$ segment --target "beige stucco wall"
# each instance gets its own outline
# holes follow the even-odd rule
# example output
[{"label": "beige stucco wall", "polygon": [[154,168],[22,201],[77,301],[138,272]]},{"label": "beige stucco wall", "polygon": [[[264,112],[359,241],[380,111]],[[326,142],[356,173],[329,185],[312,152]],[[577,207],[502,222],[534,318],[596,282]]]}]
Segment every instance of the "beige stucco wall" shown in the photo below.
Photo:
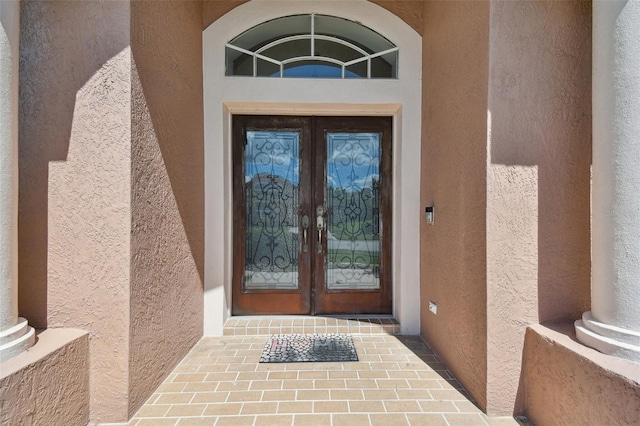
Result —
[{"label": "beige stucco wall", "polygon": [[640,424],[640,364],[600,353],[576,341],[574,327],[572,321],[546,326],[536,325],[526,329],[523,363],[524,402],[526,415],[533,424],[540,425],[556,424],[569,425],[633,425]]},{"label": "beige stucco wall", "polygon": [[[485,269],[486,247],[485,217],[486,207],[486,154],[487,124],[486,117],[488,70],[489,4],[481,1],[429,2],[425,3],[423,41],[423,124],[421,197],[423,206],[435,205],[435,221],[434,225],[421,224],[421,334],[444,360],[452,371],[483,408],[486,404],[486,274]],[[427,310],[429,301],[436,301],[438,308],[437,316]]]},{"label": "beige stucco wall", "polygon": [[[421,247],[422,265],[422,333],[478,402],[489,414],[504,415],[522,412],[521,365],[525,326],[557,318],[578,318],[589,304],[590,253],[589,228],[590,104],[590,4],[586,2],[429,2],[425,3],[423,70],[424,94],[422,205],[436,205],[436,224],[422,226]],[[430,300],[438,303],[438,315],[433,315],[426,308]]]},{"label": "beige stucco wall", "polygon": [[[116,161],[100,161],[113,154],[105,152],[108,145],[117,145],[114,140],[128,137],[121,132],[98,146],[80,134],[84,130],[108,129],[107,120],[120,120],[127,130],[128,100],[122,96],[129,82],[115,75],[128,67],[126,54],[118,56],[128,45],[128,4],[124,2],[43,2],[24,0],[21,4],[19,169],[20,173],[19,214],[19,287],[20,312],[35,328],[47,327],[47,303],[49,290],[47,286],[47,265],[51,241],[49,219],[56,222],[58,213],[49,209],[52,201],[49,196],[49,166],[66,163],[69,151],[75,151],[72,160],[79,167],[85,167],[85,174],[92,175],[94,171],[102,177],[89,177],[84,187],[99,186],[99,181],[110,180],[105,174],[109,167],[114,174],[114,188],[102,189],[108,209],[112,203],[109,199],[116,188],[126,188],[128,164],[121,164],[121,155],[128,156],[125,150],[116,154]],[[86,247],[77,247],[76,251],[83,249],[83,256],[98,258],[101,253],[111,259],[116,251],[105,245],[103,253],[91,252],[98,241],[91,236]],[[75,205],[68,199],[69,215],[77,214],[86,207],[85,201]],[[53,188],[61,194],[69,188],[65,182],[57,182],[61,188]],[[113,116],[104,121],[102,115],[108,112]],[[102,165],[99,170],[93,170],[94,162]],[[101,104],[93,100],[94,96],[107,104]],[[105,265],[101,270],[110,269]]]},{"label": "beige stucco wall", "polygon": [[490,134],[488,146],[487,197],[487,413],[492,414],[508,414],[522,411],[519,387],[525,327],[529,324],[561,318],[576,319],[589,308],[590,256],[590,215],[591,107],[591,9],[589,1],[555,1],[499,2],[491,3],[490,69],[488,107]]},{"label": "beige stucco wall", "polygon": [[92,417],[96,420],[125,420],[127,415],[129,336],[129,302],[131,190],[131,137],[129,23],[129,2],[22,1],[20,93],[20,299],[20,311],[37,327],[72,327],[90,331]]},{"label": "beige stucco wall", "polygon": [[86,425],[89,420],[89,337],[85,331],[70,329],[50,329],[39,333],[36,344],[23,354],[0,364],[0,425]]},{"label": "beige stucco wall", "polygon": [[165,377],[202,335],[203,320],[204,216],[204,194],[202,66],[202,4],[198,1],[132,3],[132,183],[131,254],[131,303],[129,385],[129,413],[133,414]]},{"label": "beige stucco wall", "polygon": [[202,335],[203,301],[203,164],[201,4],[197,2],[29,1],[22,1],[20,159],[20,311],[37,327],[75,327],[91,332],[91,420],[95,422],[126,421]]}]

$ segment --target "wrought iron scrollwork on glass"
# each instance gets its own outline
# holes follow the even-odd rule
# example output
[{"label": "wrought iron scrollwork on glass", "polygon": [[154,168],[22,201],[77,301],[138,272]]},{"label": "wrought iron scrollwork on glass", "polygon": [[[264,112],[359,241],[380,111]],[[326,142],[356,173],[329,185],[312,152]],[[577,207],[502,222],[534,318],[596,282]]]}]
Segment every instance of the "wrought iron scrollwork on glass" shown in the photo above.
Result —
[{"label": "wrought iron scrollwork on glass", "polygon": [[246,226],[245,249],[245,289],[294,289],[298,287],[298,232],[299,146],[299,132],[248,131],[244,162],[245,168]]},{"label": "wrought iron scrollwork on glass", "polygon": [[327,268],[327,286],[328,290],[351,289],[378,289],[380,285],[379,275],[380,261],[380,135],[376,133],[328,133],[327,138],[327,215],[328,219],[327,242],[328,249]]}]

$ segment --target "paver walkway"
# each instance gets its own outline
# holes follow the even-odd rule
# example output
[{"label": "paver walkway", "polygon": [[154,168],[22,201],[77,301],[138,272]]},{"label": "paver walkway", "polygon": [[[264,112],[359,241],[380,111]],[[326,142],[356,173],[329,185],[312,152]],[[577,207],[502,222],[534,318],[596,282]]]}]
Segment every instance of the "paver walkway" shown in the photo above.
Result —
[{"label": "paver walkway", "polygon": [[489,418],[476,407],[458,382],[419,337],[396,336],[385,334],[354,334],[353,338],[360,362],[263,364],[258,362],[268,336],[230,336],[202,338],[131,420],[129,424],[137,426],[190,425],[222,426],[227,425],[310,425],[314,426],[405,425],[519,425],[514,418]]}]

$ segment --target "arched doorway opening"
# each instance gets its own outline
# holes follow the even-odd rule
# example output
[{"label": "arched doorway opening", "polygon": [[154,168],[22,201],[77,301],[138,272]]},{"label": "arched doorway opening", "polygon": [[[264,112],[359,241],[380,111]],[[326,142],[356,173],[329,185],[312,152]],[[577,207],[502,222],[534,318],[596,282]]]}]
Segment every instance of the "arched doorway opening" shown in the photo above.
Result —
[{"label": "arched doorway opening", "polygon": [[[233,162],[233,116],[240,115],[284,116],[354,116],[389,117],[392,125],[391,163],[389,167],[393,177],[389,201],[391,214],[390,233],[394,236],[390,246],[389,268],[392,293],[392,312],[405,333],[418,333],[419,326],[419,240],[416,236],[420,218],[419,198],[421,114],[421,37],[396,16],[374,4],[365,1],[353,2],[279,2],[254,0],[238,7],[216,21],[203,32],[205,128],[205,335],[221,335],[224,322],[233,312],[234,242],[241,238],[234,230],[233,225],[238,213],[234,211]],[[240,34],[265,22],[288,16],[314,14],[357,23],[374,30],[398,47],[396,78],[385,79],[365,78],[279,78],[259,77],[259,72],[252,68],[250,77],[228,75],[225,57],[228,42]],[[343,77],[351,64],[346,59],[340,66]],[[371,65],[366,76],[371,76]]]}]

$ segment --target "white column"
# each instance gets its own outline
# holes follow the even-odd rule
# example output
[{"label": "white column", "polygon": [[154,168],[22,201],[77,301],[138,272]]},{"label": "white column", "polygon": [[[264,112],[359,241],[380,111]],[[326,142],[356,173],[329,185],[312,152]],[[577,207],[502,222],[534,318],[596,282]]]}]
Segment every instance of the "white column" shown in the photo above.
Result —
[{"label": "white column", "polygon": [[20,0],[0,0],[0,171],[0,362],[20,354],[35,342],[35,334],[33,328],[29,327],[26,320],[18,317],[18,175],[18,85]]},{"label": "white column", "polygon": [[592,215],[593,221],[591,311],[584,314],[582,320],[575,323],[578,340],[604,353],[640,362],[640,0],[594,0],[593,5],[593,172]]}]

